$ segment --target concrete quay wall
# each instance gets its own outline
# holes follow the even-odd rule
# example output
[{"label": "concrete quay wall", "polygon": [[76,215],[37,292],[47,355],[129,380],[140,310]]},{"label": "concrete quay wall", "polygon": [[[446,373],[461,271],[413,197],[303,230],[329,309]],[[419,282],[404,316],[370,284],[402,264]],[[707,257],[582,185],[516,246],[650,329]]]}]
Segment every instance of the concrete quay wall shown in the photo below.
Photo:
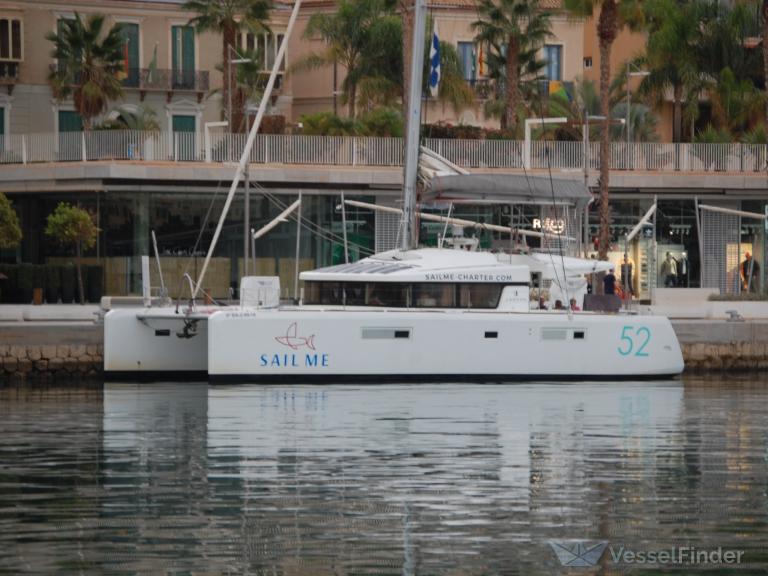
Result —
[{"label": "concrete quay wall", "polygon": [[81,379],[95,379],[100,377],[103,369],[103,326],[94,324],[76,323],[44,323],[30,325],[25,323],[0,325],[0,382],[33,379],[54,379],[58,380]]},{"label": "concrete quay wall", "polygon": [[686,366],[686,372],[697,372],[717,370],[768,370],[768,320],[753,319],[742,321],[712,320],[672,320],[673,326],[680,342]]}]

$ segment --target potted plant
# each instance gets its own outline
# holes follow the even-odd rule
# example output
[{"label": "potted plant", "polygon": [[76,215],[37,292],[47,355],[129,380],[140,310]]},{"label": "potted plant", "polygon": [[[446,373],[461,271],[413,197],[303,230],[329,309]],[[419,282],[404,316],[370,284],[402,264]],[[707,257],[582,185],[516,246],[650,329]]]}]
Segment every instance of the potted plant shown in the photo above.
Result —
[{"label": "potted plant", "polygon": [[60,202],[54,211],[47,217],[46,234],[53,237],[63,245],[73,248],[76,256],[75,260],[76,266],[76,277],[80,304],[85,304],[85,297],[82,270],[82,260],[83,250],[87,250],[95,245],[99,230],[95,224],[91,213],[77,206],[71,205],[65,202]]},{"label": "potted plant", "polygon": [[45,290],[46,302],[51,304],[59,302],[59,295],[61,288],[61,266],[54,264],[48,264],[45,268]]},{"label": "potted plant", "polygon": [[21,263],[18,268],[17,283],[17,303],[29,304],[32,300],[34,284],[33,273],[33,266],[30,264]]},{"label": "potted plant", "polygon": [[70,264],[61,268],[61,298],[63,303],[71,303],[75,301],[75,297],[77,282],[75,267]]},{"label": "potted plant", "polygon": [[103,267],[100,265],[92,265],[87,267],[86,279],[88,301],[92,303],[100,303],[103,292]]},{"label": "potted plant", "polygon": [[33,296],[32,300],[34,305],[42,305],[43,301],[45,281],[45,266],[39,265],[32,265],[33,291]]}]

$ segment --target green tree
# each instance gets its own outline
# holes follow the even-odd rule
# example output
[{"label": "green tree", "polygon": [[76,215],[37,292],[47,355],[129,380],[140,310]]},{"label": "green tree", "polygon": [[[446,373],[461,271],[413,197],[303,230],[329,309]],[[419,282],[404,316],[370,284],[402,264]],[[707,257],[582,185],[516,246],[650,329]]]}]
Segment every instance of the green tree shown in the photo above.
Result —
[{"label": "green tree", "polygon": [[12,248],[18,245],[22,238],[22,234],[18,216],[13,207],[9,199],[0,191],[0,249]]},{"label": "green tree", "polygon": [[94,129],[101,130],[123,130],[146,131],[159,131],[160,127],[155,110],[143,104],[141,104],[136,111],[132,111],[125,108],[117,108],[118,115],[115,119],[106,121],[94,126]]},{"label": "green tree", "polygon": [[63,245],[73,247],[75,251],[79,293],[81,304],[85,302],[81,261],[83,251],[91,248],[95,245],[99,230],[96,226],[90,213],[82,208],[61,201],[54,211],[48,216],[45,232]]},{"label": "green tree", "polygon": [[514,131],[517,125],[518,105],[521,99],[520,80],[521,76],[522,52],[538,50],[551,33],[551,13],[542,9],[538,0],[480,0],[478,7],[479,19],[472,24],[476,34],[476,40],[489,46],[488,52],[494,54],[496,59],[503,64],[504,88],[504,109],[501,119],[501,129]]},{"label": "green tree", "polygon": [[343,92],[343,101],[348,105],[348,117],[355,119],[359,83],[364,76],[370,75],[370,70],[366,70],[365,64],[370,61],[372,52],[382,50],[382,46],[377,46],[371,39],[377,29],[382,30],[381,19],[392,15],[383,0],[339,0],[334,12],[315,12],[309,19],[304,35],[307,39],[318,37],[326,43],[325,51],[310,54],[297,65],[297,69],[308,68],[318,68],[330,65],[341,65],[347,72],[341,87]]},{"label": "green tree", "polygon": [[673,101],[673,142],[682,142],[684,103],[686,107],[685,116],[693,119],[697,115],[699,91],[704,87],[704,78],[700,68],[699,54],[702,37],[701,19],[703,16],[701,3],[695,1],[681,3],[676,0],[648,0],[644,6],[645,16],[648,32],[646,55],[634,63],[639,67],[646,68],[650,74],[642,80],[639,92],[654,99],[657,104],[663,103],[671,90]]},{"label": "green tree", "polygon": [[765,106],[765,117],[768,121],[768,0],[762,0],[760,6],[761,10],[760,12],[761,16],[760,20],[762,41],[763,79],[766,93]]},{"label": "green tree", "polygon": [[765,101],[765,93],[755,88],[750,79],[739,79],[730,68],[726,67],[722,70],[718,81],[712,88],[709,93],[712,106],[712,117],[717,128],[738,136],[745,134],[753,126],[757,123]]},{"label": "green tree", "polygon": [[53,43],[54,48],[51,54],[59,63],[48,76],[55,98],[60,101],[71,95],[76,109],[83,119],[85,129],[90,129],[92,120],[106,109],[109,101],[122,97],[123,91],[119,75],[123,70],[124,65],[123,42],[119,25],[114,26],[103,35],[105,17],[100,14],[90,15],[85,22],[77,12],[74,19],[60,19],[58,33],[46,33],[46,39]]},{"label": "green tree", "polygon": [[606,260],[610,244],[610,218],[609,191],[611,118],[610,113],[610,61],[613,44],[620,30],[626,26],[638,28],[643,23],[643,14],[638,0],[565,0],[565,6],[568,11],[577,16],[590,17],[599,9],[597,21],[597,31],[600,60],[600,91],[601,113],[605,118],[601,134],[599,192],[600,226],[598,252],[600,260]]},{"label": "green tree", "polygon": [[[187,10],[198,14],[188,22],[202,32],[209,31],[222,34],[222,68],[224,72],[222,95],[223,106],[228,106],[230,99],[230,91],[236,84],[235,68],[230,61],[235,58],[233,50],[236,46],[238,33],[245,30],[256,33],[269,30],[267,22],[272,4],[270,0],[187,0],[183,7]],[[244,130],[243,95],[238,91],[232,98],[232,106],[230,121],[233,131]]]}]

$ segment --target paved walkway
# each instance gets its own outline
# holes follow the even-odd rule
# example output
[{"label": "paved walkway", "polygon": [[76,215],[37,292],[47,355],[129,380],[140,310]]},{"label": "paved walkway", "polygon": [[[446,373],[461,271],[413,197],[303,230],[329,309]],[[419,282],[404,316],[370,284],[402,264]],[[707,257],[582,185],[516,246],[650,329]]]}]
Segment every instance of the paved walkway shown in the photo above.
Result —
[{"label": "paved walkway", "polygon": [[26,305],[11,305],[0,305],[0,324],[25,322],[46,323],[74,322],[79,323],[86,322],[93,323],[100,310],[100,306],[96,304],[88,304],[82,305],[78,304]]}]

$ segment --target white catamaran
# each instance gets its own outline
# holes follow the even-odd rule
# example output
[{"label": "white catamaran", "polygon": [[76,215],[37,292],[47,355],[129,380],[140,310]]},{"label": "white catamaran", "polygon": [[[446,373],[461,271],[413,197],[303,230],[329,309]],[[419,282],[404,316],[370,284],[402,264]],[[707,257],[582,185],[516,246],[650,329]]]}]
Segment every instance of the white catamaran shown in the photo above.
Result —
[{"label": "white catamaran", "polygon": [[[571,283],[585,285],[584,275],[609,268],[608,263],[540,255],[505,254],[442,248],[416,248],[412,245],[418,158],[418,130],[423,43],[418,36],[414,41],[405,166],[402,247],[355,262],[302,273],[305,297],[299,305],[280,306],[278,278],[243,278],[240,307],[153,308],[112,310],[105,317],[105,371],[108,376],[146,373],[175,377],[182,373],[205,374],[212,380],[285,381],[481,380],[630,378],[672,376],[683,371],[683,357],[674,331],[667,317],[532,309],[532,280],[553,279],[563,295],[573,295]],[[194,302],[250,151],[261,117],[257,115],[205,262],[191,296]],[[479,197],[486,198],[489,190],[497,191],[503,179],[466,176],[457,179],[435,178],[432,188],[437,197],[457,183],[465,189],[479,181]],[[423,34],[425,11],[423,0],[417,0],[414,30]],[[276,60],[281,62],[288,31]],[[537,195],[526,177],[529,196]],[[299,8],[296,2],[289,29]]]}]

